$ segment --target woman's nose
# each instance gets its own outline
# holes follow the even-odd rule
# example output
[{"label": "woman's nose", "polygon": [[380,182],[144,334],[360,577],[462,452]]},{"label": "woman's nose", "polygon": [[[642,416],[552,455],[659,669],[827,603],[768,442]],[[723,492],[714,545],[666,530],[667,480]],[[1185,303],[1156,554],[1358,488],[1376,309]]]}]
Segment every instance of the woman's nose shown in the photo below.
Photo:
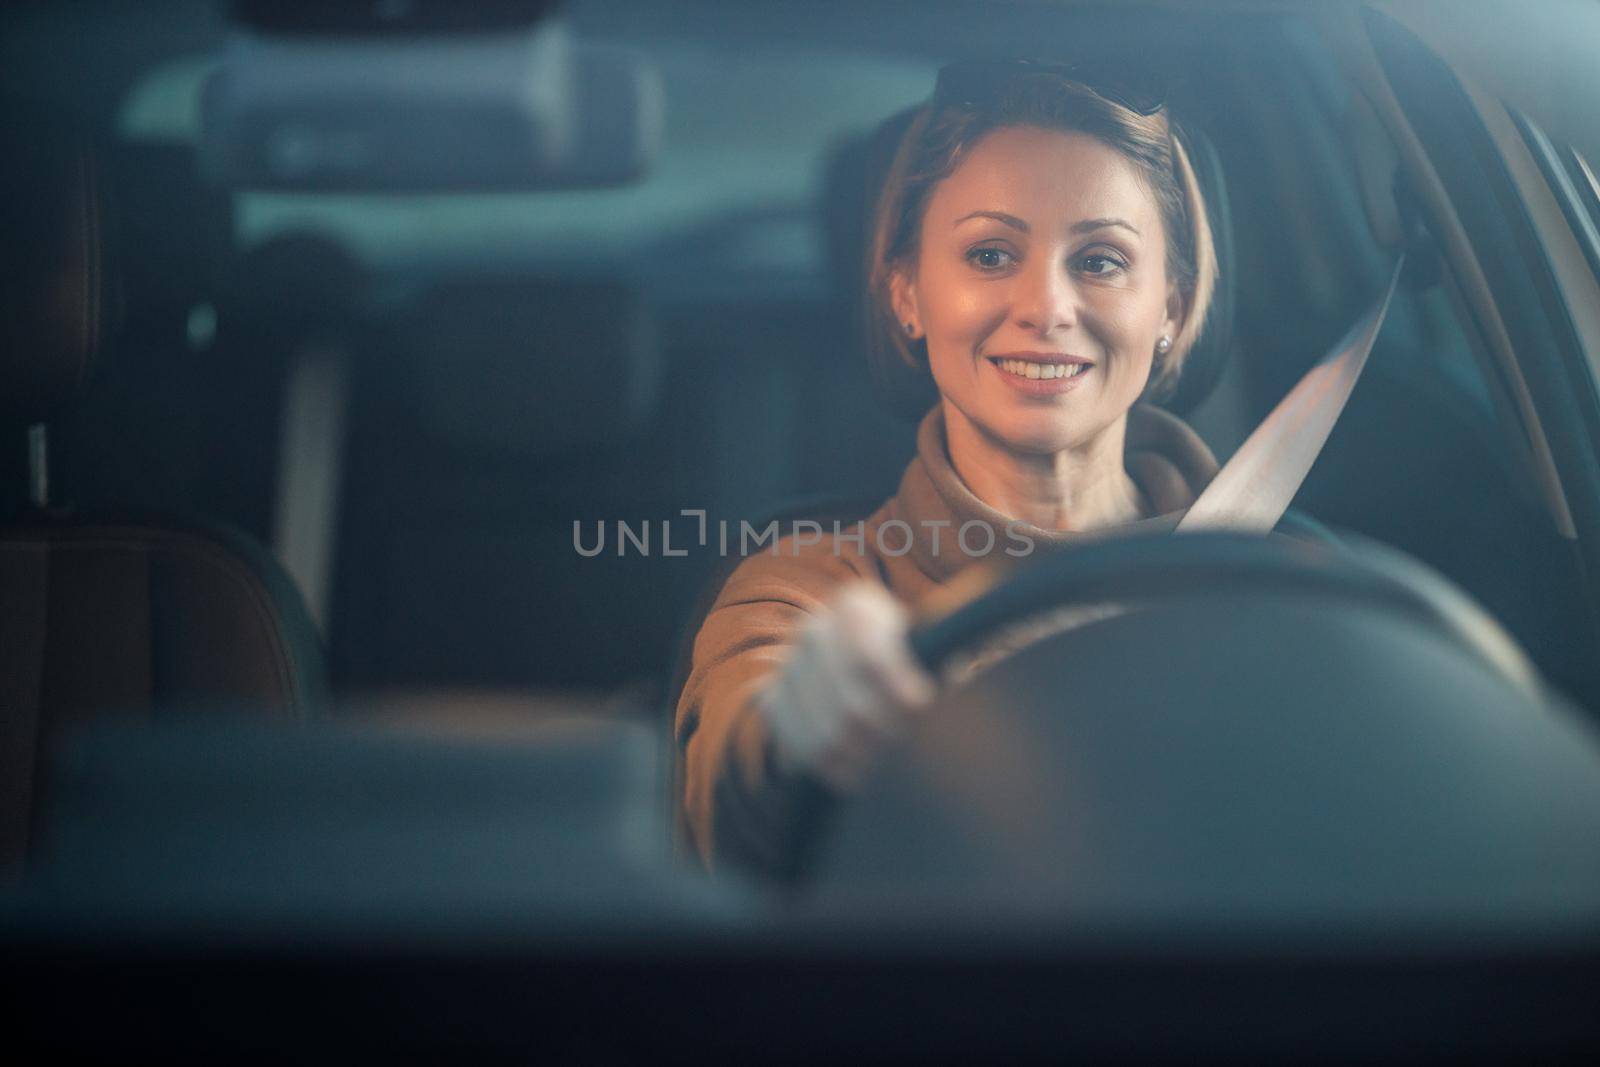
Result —
[{"label": "woman's nose", "polygon": [[1041,263],[1036,260],[1018,276],[1013,305],[1013,314],[1018,326],[1043,336],[1076,324],[1078,313],[1078,294],[1066,272],[1057,262]]}]

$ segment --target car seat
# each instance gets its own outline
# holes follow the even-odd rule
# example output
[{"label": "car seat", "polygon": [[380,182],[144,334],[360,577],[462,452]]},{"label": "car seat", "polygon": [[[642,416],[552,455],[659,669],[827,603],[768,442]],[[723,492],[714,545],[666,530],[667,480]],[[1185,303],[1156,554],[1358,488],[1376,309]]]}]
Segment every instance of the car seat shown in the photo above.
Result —
[{"label": "car seat", "polygon": [[[0,179],[0,417],[8,463],[0,511],[0,737],[0,877],[14,877],[36,843],[47,751],[60,732],[102,712],[150,718],[180,708],[236,708],[285,720],[305,716],[321,698],[322,664],[319,640],[295,589],[267,554],[247,537],[201,521],[112,512],[81,514],[50,500],[48,432],[80,399],[111,329],[121,295],[100,150],[89,136],[61,119],[11,110],[2,150],[7,165]],[[26,474],[16,461],[26,450]]]}]

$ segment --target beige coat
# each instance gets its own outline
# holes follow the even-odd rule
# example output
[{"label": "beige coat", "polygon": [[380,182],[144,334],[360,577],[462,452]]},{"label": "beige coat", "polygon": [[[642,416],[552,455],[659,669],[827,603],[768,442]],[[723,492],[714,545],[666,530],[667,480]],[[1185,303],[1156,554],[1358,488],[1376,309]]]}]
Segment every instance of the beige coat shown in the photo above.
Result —
[{"label": "beige coat", "polygon": [[861,523],[801,536],[790,535],[746,558],[728,579],[695,640],[691,670],[675,713],[684,825],[689,839],[709,869],[732,865],[768,871],[782,868],[811,785],[782,780],[773,765],[768,730],[752,699],[784,665],[796,627],[806,614],[818,611],[839,583],[854,579],[876,580],[913,608],[979,559],[1003,561],[1116,533],[1169,532],[1218,468],[1209,448],[1180,419],[1142,404],[1130,412],[1125,445],[1127,472],[1157,512],[1155,517],[1093,534],[1045,530],[1007,518],[974,496],[950,465],[941,408],[935,407],[918,427],[918,453],[905,471],[896,494]]}]

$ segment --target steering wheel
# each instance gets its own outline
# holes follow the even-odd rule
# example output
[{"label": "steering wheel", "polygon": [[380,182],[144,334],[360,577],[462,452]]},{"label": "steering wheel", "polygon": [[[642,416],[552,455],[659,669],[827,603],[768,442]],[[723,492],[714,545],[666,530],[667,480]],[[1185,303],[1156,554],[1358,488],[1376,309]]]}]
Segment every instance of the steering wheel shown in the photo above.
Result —
[{"label": "steering wheel", "polygon": [[1550,862],[1567,863],[1560,877],[1599,895],[1600,752],[1583,717],[1545,686],[1511,637],[1446,579],[1396,551],[1362,540],[1339,546],[1216,533],[1107,541],[1029,561],[1001,583],[910,637],[916,656],[935,670],[1040,611],[1113,602],[1133,608],[1045,638],[943,692],[939,703],[848,804],[835,805],[801,869],[813,902],[845,901],[895,916],[921,906],[935,914],[1033,917],[1103,929],[1169,930],[1270,928],[1285,915],[1318,930],[1342,922],[1403,933],[1418,915],[1468,914],[1491,898],[1510,908],[1536,896],[1558,913],[1566,883],[1544,873]]},{"label": "steering wheel", "polygon": [[923,665],[937,674],[958,653],[975,647],[1008,627],[1043,611],[1107,602],[1146,603],[1176,596],[1197,596],[1222,590],[1317,595],[1386,606],[1448,639],[1516,687],[1535,697],[1542,691],[1537,673],[1513,638],[1477,604],[1446,579],[1409,556],[1371,540],[1345,535],[1341,546],[1234,533],[1199,533],[1109,540],[1046,556],[1021,568],[946,616],[914,629],[909,638],[913,652]]},{"label": "steering wheel", "polygon": [[[851,809],[843,853],[834,835],[836,799],[819,783],[802,781],[793,803],[799,817],[780,878],[804,881],[818,875],[843,887],[902,871],[904,884],[948,885],[957,872],[1035,870],[1018,857],[1055,856],[1070,832],[1054,825],[1055,813],[1081,808],[1082,797],[1055,796],[1064,781],[1091,782],[1113,800],[1090,808],[1100,816],[1148,803],[1198,820],[1205,809],[1162,801],[1163,791],[1234,759],[1242,780],[1261,773],[1247,761],[1277,745],[1319,798],[1337,794],[1353,780],[1414,788],[1385,761],[1404,748],[1388,743],[1416,724],[1418,709],[1449,707],[1461,731],[1480,721],[1507,722],[1503,708],[1551,708],[1551,696],[1516,641],[1465,593],[1420,562],[1376,542],[1342,533],[1338,545],[1232,532],[1110,539],[1030,559],[943,617],[915,627],[908,637],[913,653],[936,677],[963,655],[1044,612],[1113,603],[1134,608],[1051,636],[944,692],[944,712],[925,719],[911,751],[891,758]],[[1271,719],[1272,729],[1328,736],[1329,752],[1343,745],[1352,766],[1379,759],[1371,774],[1344,775],[1333,756],[1308,756],[1295,739],[1266,740],[1256,728]],[[952,828],[976,818],[999,852],[977,854],[956,846]],[[1219,825],[1273,840],[1261,810],[1245,806]],[[1559,733],[1567,727],[1513,713],[1514,729]],[[1071,773],[1040,768],[1067,752],[1082,763]],[[1031,798],[998,814],[990,802],[1013,793]],[[1146,649],[1166,648],[1135,676],[1126,674]],[[940,767],[931,778],[907,778],[906,766]],[[1354,800],[1317,801],[1323,813],[1344,811]],[[1224,759],[1205,730],[1230,738]],[[1342,645],[1325,657],[1312,653],[1324,640]],[[1487,781],[1500,765],[1485,755]],[[1223,667],[1195,667],[1215,654]],[[1481,685],[1487,674],[1507,687]]]}]

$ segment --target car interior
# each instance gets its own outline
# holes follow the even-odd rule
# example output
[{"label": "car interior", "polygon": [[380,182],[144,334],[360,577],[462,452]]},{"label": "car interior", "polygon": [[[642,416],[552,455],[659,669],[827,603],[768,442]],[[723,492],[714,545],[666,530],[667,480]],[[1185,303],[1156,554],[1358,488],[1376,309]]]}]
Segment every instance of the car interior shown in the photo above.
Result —
[{"label": "car interior", "polygon": [[[42,858],[49,892],[117,894],[184,863],[167,847],[117,839],[120,818],[167,810],[128,767],[231,767],[264,834],[345,804],[335,773],[309,770],[284,797],[267,729],[283,722],[402,723],[410,736],[544,738],[542,775],[595,793],[641,763],[655,775],[640,793],[594,801],[617,826],[646,809],[649,835],[668,840],[672,715],[694,632],[731,565],[702,534],[706,524],[861,517],[892,492],[913,451],[915,419],[934,401],[927,382],[874,379],[866,358],[865,264],[870,214],[898,138],[941,64],[966,57],[1110,55],[1169,73],[1171,105],[1189,139],[1218,241],[1222,286],[1202,343],[1166,408],[1188,420],[1224,461],[1377,296],[1408,239],[1410,260],[1364,375],[1293,506],[1319,542],[1378,541],[1443,576],[1512,636],[1544,682],[1577,709],[1600,708],[1593,588],[1525,430],[1521,394],[1494,357],[1460,279],[1428,239],[1420,207],[1375,109],[1310,18],[1268,6],[1007,5],[1004,18],[965,3],[827,5],[824,18],[790,5],[573,0],[559,5],[475,4],[477,33],[550,5],[573,40],[636,57],[628,105],[660,119],[633,172],[531,188],[397,189],[230,182],[210,110],[242,35],[270,33],[272,5],[164,1],[150,5],[27,4],[0,13],[0,249],[5,293],[0,501],[0,647],[5,648],[4,825],[0,864],[23,887]],[[437,795],[354,769],[349,778],[418,820]],[[515,793],[514,774],[443,770],[454,799]],[[897,834],[857,827],[840,856],[884,855]],[[576,823],[530,833],[557,857],[576,856]],[[681,897],[636,886],[627,899],[645,915]],[[200,732],[149,736],[129,728],[165,722]],[[712,987],[732,997],[736,968]]]},{"label": "car interior", "polygon": [[[925,90],[936,57],[815,51],[849,76],[794,58],[779,66],[739,40],[739,21],[688,12],[673,26],[621,31],[625,8],[572,6],[580,32],[640,50],[660,64],[670,119],[658,175],[621,189],[545,194],[464,194],[414,198],[235,193],[206,185],[180,127],[198,89],[192,57],[142,70],[121,101],[123,128],[95,129],[117,116],[85,115],[113,259],[114,317],[93,376],[50,435],[54,505],[183,513],[227,524],[283,555],[301,508],[322,521],[315,587],[299,590],[319,611],[335,691],[489,687],[592,700],[629,690],[659,698],[704,559],[576,558],[572,523],[668,520],[687,508],[750,522],[808,500],[886,497],[911,451],[909,411],[925,410],[924,397],[881,399],[865,375],[859,289],[867,210],[886,163],[875,131]],[[1220,75],[1183,88],[1184,119],[1208,160],[1225,289],[1191,378],[1170,402],[1224,458],[1376,291],[1385,264],[1362,197],[1372,117],[1294,22],[1252,19],[1241,33],[1213,34],[1205,21],[1165,20],[1157,32],[1170,50],[1206,39]],[[1556,679],[1578,682],[1568,635],[1574,576],[1500,426],[1503,409],[1447,285],[1401,293],[1367,376],[1297,504],[1324,523],[1379,538],[1431,563],[1486,603]],[[751,173],[722,176],[728,196],[684,225],[672,216],[675,170],[743,150]],[[574,215],[630,211],[637,233],[586,235],[577,221],[551,236],[470,245],[495,214],[526,215],[529,231],[554,227],[568,205]],[[373,249],[389,216],[408,212],[440,235],[408,234],[411,248]],[[712,41],[734,57],[735,100],[695,62]],[[782,100],[805,128],[783,144],[753,121]],[[330,487],[308,485],[295,467],[327,461],[337,463]],[[863,86],[849,109],[817,91],[855,81]],[[322,439],[295,420],[323,419]]]}]

